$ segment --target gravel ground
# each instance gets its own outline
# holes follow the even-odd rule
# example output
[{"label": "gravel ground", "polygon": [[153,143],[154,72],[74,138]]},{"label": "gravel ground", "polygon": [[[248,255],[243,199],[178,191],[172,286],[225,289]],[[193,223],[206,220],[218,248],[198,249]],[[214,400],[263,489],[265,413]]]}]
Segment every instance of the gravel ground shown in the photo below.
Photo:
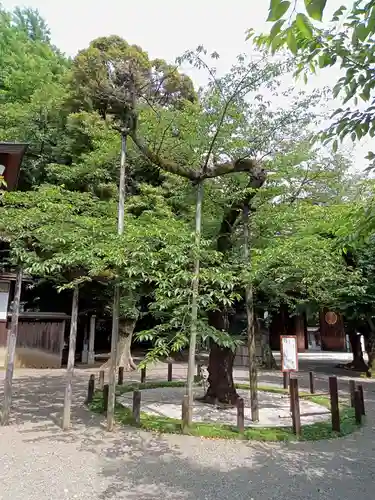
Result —
[{"label": "gravel ground", "polygon": [[[364,379],[367,416],[366,426],[360,431],[344,439],[313,443],[278,444],[248,443],[212,440],[174,435],[160,436],[142,432],[133,428],[117,429],[111,434],[106,432],[100,419],[88,413],[82,406],[90,371],[76,370],[74,385],[73,427],[71,431],[63,433],[57,425],[61,413],[64,384],[64,372],[58,371],[21,371],[16,374],[13,412],[11,426],[0,429],[0,500],[125,499],[152,500],[235,500],[287,500],[314,499],[351,500],[355,497],[362,500],[373,500],[373,486],[375,479],[375,447],[374,432],[375,386]],[[314,367],[318,375],[317,386],[322,389],[327,386],[327,370],[332,364],[332,360]],[[281,382],[280,374],[265,373],[261,377],[262,383]],[[149,374],[150,378],[165,377],[166,368],[162,367],[162,373],[158,367]],[[185,374],[185,367],[174,371],[176,378]],[[244,379],[246,372],[237,370],[237,379]],[[307,383],[306,375],[301,374],[301,387]],[[347,383],[343,377],[341,387],[346,388]]]}]

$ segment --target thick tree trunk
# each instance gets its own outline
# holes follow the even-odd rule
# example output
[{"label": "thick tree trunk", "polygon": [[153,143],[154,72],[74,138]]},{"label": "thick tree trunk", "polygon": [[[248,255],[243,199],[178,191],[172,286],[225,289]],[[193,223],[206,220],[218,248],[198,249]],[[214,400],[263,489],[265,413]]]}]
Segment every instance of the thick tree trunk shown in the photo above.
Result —
[{"label": "thick tree trunk", "polygon": [[[233,373],[233,365],[235,356],[235,352],[230,349],[221,347],[211,340],[210,347],[208,370],[209,374],[208,381],[208,389],[202,401],[212,404],[220,403],[234,405],[239,397],[234,386]],[[228,331],[230,328],[230,320],[234,318],[225,311],[216,311],[209,314],[210,324],[219,330],[224,330]]]},{"label": "thick tree trunk", "polygon": [[353,359],[352,363],[350,363],[348,367],[354,370],[359,371],[366,371],[367,373],[368,368],[364,360],[360,337],[355,330],[349,330],[349,338],[352,350],[353,355]]},{"label": "thick tree trunk", "polygon": [[203,399],[206,402],[211,404],[222,403],[228,405],[235,405],[239,397],[234,386],[233,373],[233,365],[235,354],[231,349],[221,347],[212,342],[209,357],[209,363],[208,370],[209,374],[208,381],[208,389]]},{"label": "thick tree trunk", "polygon": [[[116,369],[120,366],[124,367],[124,371],[131,371],[136,369],[137,367],[133,360],[131,353],[131,347],[132,339],[135,327],[137,322],[137,318],[133,319],[120,319],[119,326],[119,337],[117,347],[117,352]],[[110,360],[102,365],[101,369],[105,369],[109,368],[110,364]]]}]

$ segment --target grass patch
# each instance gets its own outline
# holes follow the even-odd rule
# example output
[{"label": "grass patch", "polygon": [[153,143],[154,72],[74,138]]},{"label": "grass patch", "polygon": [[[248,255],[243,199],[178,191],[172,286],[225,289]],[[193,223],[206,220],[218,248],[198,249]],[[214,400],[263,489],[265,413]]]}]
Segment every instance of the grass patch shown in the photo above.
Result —
[{"label": "grass patch", "polygon": [[[296,441],[296,437],[293,433],[291,427],[246,427],[244,433],[240,435],[235,426],[211,423],[196,422],[184,434],[214,439],[236,439],[275,442],[280,441]],[[358,427],[355,421],[354,410],[345,404],[340,404],[341,433],[332,432],[331,421],[319,422],[303,426],[300,441],[311,441],[341,437],[354,432]],[[163,416],[151,415],[141,411],[140,429],[162,433],[182,433],[181,420]],[[119,395],[136,390],[149,389],[164,387],[185,387],[185,381],[130,383],[116,388],[116,394]],[[119,424],[135,426],[131,409],[116,403],[115,410],[115,419]],[[96,391],[92,403],[88,406],[94,413],[103,413],[103,399],[101,391]],[[308,400],[328,408],[330,407],[329,397],[301,392]],[[287,394],[288,390],[272,386],[260,386],[258,390],[282,394]],[[248,384],[235,384],[238,389],[249,389]]]}]

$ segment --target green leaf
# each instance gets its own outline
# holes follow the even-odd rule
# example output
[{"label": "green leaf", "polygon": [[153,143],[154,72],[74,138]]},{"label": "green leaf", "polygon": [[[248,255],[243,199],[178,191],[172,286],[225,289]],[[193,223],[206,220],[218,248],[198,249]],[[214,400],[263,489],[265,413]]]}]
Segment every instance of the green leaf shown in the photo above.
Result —
[{"label": "green leaf", "polygon": [[298,50],[298,48],[296,40],[294,33],[292,29],[289,29],[287,33],[287,44],[289,48],[293,54],[296,54]]},{"label": "green leaf", "polygon": [[338,141],[337,139],[335,140],[334,141],[332,145],[332,149],[334,153],[336,153],[338,149]]},{"label": "green leaf", "polygon": [[277,21],[282,18],[285,13],[287,12],[290,7],[291,3],[290,1],[281,1],[280,3],[276,2],[272,3],[271,6],[267,20],[268,22]]},{"label": "green leaf", "polygon": [[303,0],[305,1],[305,5],[308,15],[313,19],[318,21],[322,21],[323,13],[326,6],[327,0]]},{"label": "green leaf", "polygon": [[296,17],[296,25],[299,31],[305,38],[312,39],[313,37],[313,33],[310,21],[309,20],[305,14],[301,13],[298,13]]},{"label": "green leaf", "polygon": [[368,27],[369,26],[367,26],[363,24],[358,24],[355,28],[355,33],[358,39],[363,42],[368,36],[370,31]]},{"label": "green leaf", "polygon": [[319,56],[318,62],[319,66],[321,69],[330,65],[331,63],[331,58],[329,54],[325,53]]},{"label": "green leaf", "polygon": [[272,40],[271,47],[271,53],[274,54],[280,46],[284,43],[284,38],[279,35],[278,35]]},{"label": "green leaf", "polygon": [[270,32],[270,37],[269,35],[270,40],[273,40],[280,32],[282,27],[285,22],[286,21],[281,19],[274,24]]}]

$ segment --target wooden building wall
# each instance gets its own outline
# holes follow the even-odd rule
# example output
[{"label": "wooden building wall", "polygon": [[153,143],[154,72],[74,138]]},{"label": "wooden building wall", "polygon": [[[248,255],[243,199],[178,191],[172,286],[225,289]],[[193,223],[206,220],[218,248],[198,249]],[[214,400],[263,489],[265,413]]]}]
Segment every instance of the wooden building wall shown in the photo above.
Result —
[{"label": "wooden building wall", "polygon": [[[61,367],[63,349],[64,345],[65,320],[60,314],[60,318],[44,318],[32,317],[32,313],[25,313],[20,316],[18,330],[15,365],[16,367],[39,368],[57,368]],[[0,366],[4,366],[5,362],[7,339],[7,330],[0,330]]]}]

